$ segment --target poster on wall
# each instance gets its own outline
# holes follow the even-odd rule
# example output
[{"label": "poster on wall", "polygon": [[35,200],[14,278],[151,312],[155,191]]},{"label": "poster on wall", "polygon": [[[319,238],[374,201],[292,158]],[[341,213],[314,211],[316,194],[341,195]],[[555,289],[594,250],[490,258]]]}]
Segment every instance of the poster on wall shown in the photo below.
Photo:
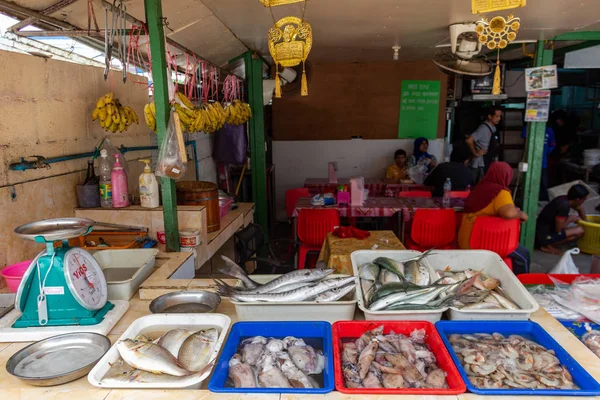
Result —
[{"label": "poster on wall", "polygon": [[536,90],[541,90],[557,88],[558,87],[557,70],[557,65],[552,65],[548,66],[533,68],[529,68],[525,69],[525,75],[526,91],[528,92]]},{"label": "poster on wall", "polygon": [[528,92],[527,102],[526,106],[525,119],[526,122],[547,122],[549,116],[551,92],[550,90],[540,90],[538,91],[534,91]]},{"label": "poster on wall", "polygon": [[424,137],[428,139],[435,139],[437,135],[440,99],[441,85],[440,81],[408,80],[402,80],[399,122],[398,134],[398,138],[415,138]]}]

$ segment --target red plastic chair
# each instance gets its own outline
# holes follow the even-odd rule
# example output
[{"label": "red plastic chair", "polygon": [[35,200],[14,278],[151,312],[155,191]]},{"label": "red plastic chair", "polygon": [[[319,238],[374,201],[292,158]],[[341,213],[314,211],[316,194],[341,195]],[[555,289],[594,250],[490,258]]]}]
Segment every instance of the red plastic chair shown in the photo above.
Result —
[{"label": "red plastic chair", "polygon": [[498,254],[512,271],[512,261],[507,255],[515,251],[519,244],[520,228],[520,219],[507,220],[499,217],[481,216],[476,218],[470,238],[470,249],[482,249],[492,251]]},{"label": "red plastic chair", "polygon": [[451,191],[450,193],[450,197],[453,198],[461,198],[465,199],[469,196],[470,192],[471,191]]},{"label": "red plastic chair", "polygon": [[333,231],[335,227],[340,225],[339,211],[335,209],[301,209],[298,218],[298,238],[301,243],[299,250],[299,254],[298,269],[304,269],[305,267],[307,253],[310,251],[320,251],[327,234]]},{"label": "red plastic chair", "polygon": [[417,197],[426,198],[432,198],[432,193],[428,191],[402,191],[398,193],[398,197],[401,198],[419,198]]},{"label": "red plastic chair", "polygon": [[299,198],[304,197],[310,197],[310,194],[308,188],[298,188],[296,189],[290,189],[285,192],[286,211],[288,219],[292,218],[293,213],[297,202]]},{"label": "red plastic chair", "polygon": [[407,247],[412,250],[424,251],[433,247],[440,249],[448,249],[452,248],[451,243],[455,240],[456,234],[456,218],[454,209],[419,209],[415,211],[410,237],[407,243]]}]

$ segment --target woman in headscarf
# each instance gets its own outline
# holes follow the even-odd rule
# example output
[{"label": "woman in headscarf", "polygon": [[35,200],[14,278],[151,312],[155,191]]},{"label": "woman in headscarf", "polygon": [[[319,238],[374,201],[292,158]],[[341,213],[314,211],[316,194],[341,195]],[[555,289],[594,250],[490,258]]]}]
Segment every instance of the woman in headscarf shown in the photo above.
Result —
[{"label": "woman in headscarf", "polygon": [[495,216],[507,219],[520,219],[526,222],[528,218],[527,214],[515,206],[509,187],[513,177],[513,171],[509,164],[502,162],[493,162],[483,179],[471,192],[465,203],[464,214],[458,236],[458,242],[461,249],[470,249],[470,237],[476,218],[480,216]]},{"label": "woman in headscarf", "polygon": [[430,172],[437,164],[437,160],[435,156],[430,154],[427,152],[429,144],[428,140],[423,137],[414,140],[414,150],[409,162],[410,166],[421,165],[427,165],[427,172]]}]

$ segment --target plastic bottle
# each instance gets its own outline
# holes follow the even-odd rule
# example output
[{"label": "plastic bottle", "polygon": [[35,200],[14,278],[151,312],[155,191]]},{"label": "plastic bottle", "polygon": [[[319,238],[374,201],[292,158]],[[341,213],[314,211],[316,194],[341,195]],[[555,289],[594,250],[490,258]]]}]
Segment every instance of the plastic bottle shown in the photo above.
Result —
[{"label": "plastic bottle", "polygon": [[100,179],[99,183],[100,201],[101,207],[106,208],[113,208],[112,195],[111,172],[112,169],[111,164],[108,158],[107,150],[103,149],[100,153],[101,156],[99,162],[99,171]]},{"label": "plastic bottle", "polygon": [[139,177],[139,189],[141,205],[142,207],[151,208],[155,208],[159,206],[159,197],[158,184],[157,180],[155,176],[152,172],[150,165],[151,160],[147,159],[138,160],[145,163],[144,171]]},{"label": "plastic bottle", "polygon": [[450,207],[451,199],[451,192],[452,188],[451,179],[447,178],[444,184],[443,188],[444,192],[443,199],[443,206],[444,208],[448,208]]},{"label": "plastic bottle", "polygon": [[127,176],[121,164],[120,159],[120,154],[115,154],[116,160],[111,173],[112,192],[113,198],[113,208],[121,208],[129,206],[129,200],[128,185]]}]

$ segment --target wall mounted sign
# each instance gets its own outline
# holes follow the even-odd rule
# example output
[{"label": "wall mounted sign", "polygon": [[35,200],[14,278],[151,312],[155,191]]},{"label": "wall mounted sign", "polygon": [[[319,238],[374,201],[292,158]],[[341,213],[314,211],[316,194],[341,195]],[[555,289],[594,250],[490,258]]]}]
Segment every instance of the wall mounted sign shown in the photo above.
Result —
[{"label": "wall mounted sign", "polygon": [[503,10],[526,6],[526,0],[472,0],[472,14],[480,14],[494,11],[498,11]]},{"label": "wall mounted sign", "polygon": [[528,92],[527,102],[525,116],[525,122],[547,122],[549,114],[551,94],[550,90],[539,90],[535,91]]},{"label": "wall mounted sign", "polygon": [[415,138],[424,137],[428,139],[435,139],[437,136],[441,85],[440,81],[403,80],[402,83],[399,120],[398,138]]},{"label": "wall mounted sign", "polygon": [[555,65],[541,67],[531,68],[525,69],[525,77],[526,91],[530,91],[546,89],[552,89],[558,87],[557,73],[557,66]]}]

